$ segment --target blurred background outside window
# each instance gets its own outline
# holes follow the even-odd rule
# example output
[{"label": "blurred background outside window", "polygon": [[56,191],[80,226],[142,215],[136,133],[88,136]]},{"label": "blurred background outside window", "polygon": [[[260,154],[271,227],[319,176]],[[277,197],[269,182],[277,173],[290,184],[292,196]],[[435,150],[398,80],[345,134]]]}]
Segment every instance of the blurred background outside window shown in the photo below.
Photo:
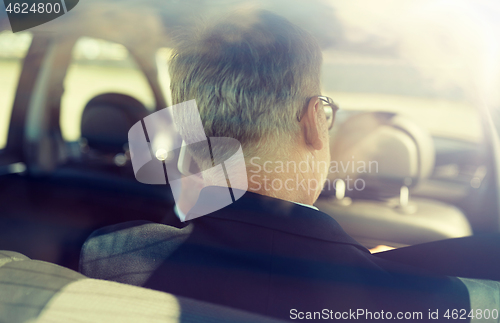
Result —
[{"label": "blurred background outside window", "polygon": [[3,149],[6,145],[11,113],[16,90],[24,59],[26,55],[32,39],[31,33],[27,32],[22,32],[13,34],[10,30],[0,32],[0,149]]},{"label": "blurred background outside window", "polygon": [[62,97],[60,126],[63,137],[66,141],[77,141],[80,137],[80,123],[83,110],[88,101],[100,94],[112,92],[128,95],[138,100],[145,105],[148,110],[153,110],[155,106],[155,99],[144,73],[138,67],[135,60],[130,54],[126,47],[120,44],[94,38],[82,37],[77,42],[73,50],[72,59],[64,84],[65,90]]}]

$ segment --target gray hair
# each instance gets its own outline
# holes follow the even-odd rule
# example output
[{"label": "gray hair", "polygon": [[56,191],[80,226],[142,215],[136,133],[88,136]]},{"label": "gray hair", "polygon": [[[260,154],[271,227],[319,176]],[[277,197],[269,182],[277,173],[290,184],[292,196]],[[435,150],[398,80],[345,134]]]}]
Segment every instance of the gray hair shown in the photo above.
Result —
[{"label": "gray hair", "polygon": [[173,103],[178,104],[192,99],[196,101],[207,137],[228,137],[236,139],[242,144],[246,157],[252,154],[252,150],[260,145],[262,138],[268,142],[296,133],[300,128],[296,118],[303,111],[309,96],[319,94],[319,79],[322,60],[320,46],[310,34],[281,17],[265,10],[246,15],[236,14],[225,20],[209,27],[201,29],[179,39],[170,60],[171,90]]}]

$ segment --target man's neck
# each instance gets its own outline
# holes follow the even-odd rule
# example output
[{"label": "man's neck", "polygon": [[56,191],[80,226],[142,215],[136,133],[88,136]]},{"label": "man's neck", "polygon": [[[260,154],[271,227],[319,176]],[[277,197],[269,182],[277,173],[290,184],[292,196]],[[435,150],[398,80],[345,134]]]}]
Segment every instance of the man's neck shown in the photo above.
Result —
[{"label": "man's neck", "polygon": [[265,164],[256,166],[255,160],[247,164],[248,191],[267,196],[297,203],[308,205],[313,205],[318,197],[319,193],[318,186],[322,185],[319,181],[315,179],[310,169],[306,168],[306,163],[302,163],[302,169],[298,169],[298,165],[290,161],[285,162],[277,161],[270,161]]},{"label": "man's neck", "polygon": [[[225,162],[226,174],[231,174],[231,187],[271,197],[302,204],[309,205],[313,205],[318,197],[324,183],[325,178],[321,179],[319,175],[318,162],[308,150],[296,148],[301,145],[297,144],[294,149],[281,149],[277,148],[273,153],[272,159],[263,154],[257,156],[245,158],[245,165],[242,170],[239,164]],[[210,182],[209,180],[208,185],[225,185],[225,183]],[[215,178],[221,178],[221,176],[212,176]]]}]

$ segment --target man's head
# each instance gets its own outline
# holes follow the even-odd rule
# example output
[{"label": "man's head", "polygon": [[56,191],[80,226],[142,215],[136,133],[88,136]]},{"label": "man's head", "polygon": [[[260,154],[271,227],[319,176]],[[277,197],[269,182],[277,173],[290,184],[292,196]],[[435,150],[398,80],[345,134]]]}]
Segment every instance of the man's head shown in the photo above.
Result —
[{"label": "man's head", "polygon": [[[320,93],[320,71],[322,60],[320,48],[314,38],[306,32],[283,18],[266,11],[259,11],[244,15],[236,14],[214,25],[201,29],[180,41],[174,50],[170,63],[172,102],[176,104],[195,99],[207,137],[229,137],[241,142],[246,160],[256,156],[275,160],[286,156],[297,160],[318,158],[329,162],[328,132],[321,101],[317,97]],[[180,130],[184,138],[189,137],[188,131]],[[204,138],[192,138],[192,142]]]}]

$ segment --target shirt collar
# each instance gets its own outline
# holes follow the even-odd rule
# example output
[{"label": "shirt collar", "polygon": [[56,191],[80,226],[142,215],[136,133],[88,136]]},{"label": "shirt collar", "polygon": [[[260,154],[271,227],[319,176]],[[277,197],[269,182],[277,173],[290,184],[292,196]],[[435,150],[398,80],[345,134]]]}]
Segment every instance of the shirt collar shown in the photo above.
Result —
[{"label": "shirt collar", "polygon": [[186,216],[182,211],[177,205],[177,202],[174,207],[174,212],[178,218],[182,221],[185,221],[186,217]]},{"label": "shirt collar", "polygon": [[297,202],[293,202],[292,200],[293,203],[306,207],[313,209],[317,211],[319,211],[319,209],[317,207],[310,205]]}]

